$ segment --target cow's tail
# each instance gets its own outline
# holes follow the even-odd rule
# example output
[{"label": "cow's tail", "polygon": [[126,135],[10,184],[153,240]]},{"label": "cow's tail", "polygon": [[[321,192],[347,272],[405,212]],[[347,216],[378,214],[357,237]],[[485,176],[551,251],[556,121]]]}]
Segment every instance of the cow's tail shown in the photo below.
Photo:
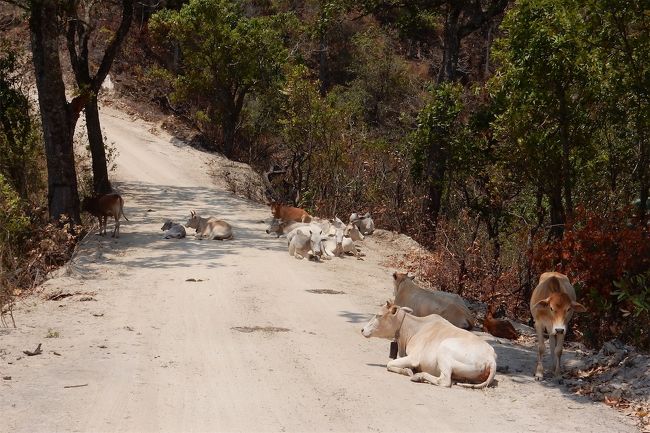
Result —
[{"label": "cow's tail", "polygon": [[480,389],[489,386],[492,382],[495,376],[497,368],[496,361],[496,357],[490,360],[488,367],[489,369],[489,373],[487,378],[484,382],[476,384],[466,383],[457,383],[457,385],[462,387],[476,389]]},{"label": "cow's tail", "polygon": [[[129,221],[125,214],[124,215],[123,206],[124,202],[121,196],[120,197],[120,212],[121,216],[123,216],[126,221]],[[118,218],[119,220],[119,216],[118,214]]]}]

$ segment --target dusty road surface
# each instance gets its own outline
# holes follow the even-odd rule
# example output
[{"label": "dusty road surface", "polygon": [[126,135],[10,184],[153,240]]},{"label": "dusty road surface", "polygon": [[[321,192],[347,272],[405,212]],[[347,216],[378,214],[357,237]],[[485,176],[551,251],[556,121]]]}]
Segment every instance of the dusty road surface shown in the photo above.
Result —
[{"label": "dusty road surface", "polygon": [[[0,329],[0,376],[11,376],[11,380],[0,380],[0,431],[5,432],[232,432],[353,432],[370,431],[393,432],[635,432],[635,428],[614,410],[573,395],[549,381],[537,383],[531,379],[535,355],[523,347],[492,342],[498,353],[500,367],[508,366],[509,374],[497,374],[498,385],[485,390],[448,389],[410,382],[407,377],[387,372],[388,341],[362,338],[360,329],[391,292],[391,269],[380,266],[386,246],[370,238],[364,246],[367,260],[335,259],[327,263],[302,262],[288,256],[284,240],[266,236],[261,220],[269,218],[269,208],[236,198],[216,186],[206,173],[211,156],[178,144],[150,125],[105,107],[102,117],[109,141],[114,141],[119,151],[116,187],[123,193],[128,222],[123,222],[120,240],[88,235],[65,274],[47,281],[39,295],[20,302],[16,314],[18,329]],[[165,217],[185,223],[191,209],[231,221],[236,237],[233,241],[162,240],[160,228]],[[21,351],[34,348],[42,342],[43,354],[27,358]],[[323,288],[343,293],[319,293]]]}]

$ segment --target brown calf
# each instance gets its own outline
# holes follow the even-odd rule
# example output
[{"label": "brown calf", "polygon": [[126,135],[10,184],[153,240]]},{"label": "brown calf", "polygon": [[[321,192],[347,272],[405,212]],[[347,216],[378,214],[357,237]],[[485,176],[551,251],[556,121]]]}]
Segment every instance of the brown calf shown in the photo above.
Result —
[{"label": "brown calf", "polygon": [[85,211],[98,218],[100,227],[100,235],[106,235],[107,217],[109,216],[113,216],[115,220],[115,226],[112,237],[119,237],[120,217],[123,216],[125,220],[129,221],[123,211],[123,206],[124,202],[121,196],[115,193],[112,193],[97,197],[88,197],[83,199],[82,204],[82,210]]},{"label": "brown calf", "polygon": [[532,293],[530,304],[530,310],[535,322],[538,344],[538,355],[535,376],[536,380],[541,380],[543,376],[543,367],[542,360],[545,348],[544,337],[544,331],[548,332],[552,363],[552,369],[556,378],[560,377],[560,362],[563,349],[563,342],[569,322],[574,312],[585,312],[586,308],[581,304],[576,302],[575,290],[566,275],[556,272],[546,272],[541,275],[539,283]]},{"label": "brown calf", "polygon": [[273,218],[285,221],[307,222],[311,222],[311,216],[304,210],[299,208],[287,206],[281,204],[274,201],[271,205],[271,211],[273,215]]},{"label": "brown calf", "polygon": [[519,334],[509,320],[499,319],[493,317],[494,307],[490,305],[483,323],[483,330],[496,337],[514,340],[518,338]]}]

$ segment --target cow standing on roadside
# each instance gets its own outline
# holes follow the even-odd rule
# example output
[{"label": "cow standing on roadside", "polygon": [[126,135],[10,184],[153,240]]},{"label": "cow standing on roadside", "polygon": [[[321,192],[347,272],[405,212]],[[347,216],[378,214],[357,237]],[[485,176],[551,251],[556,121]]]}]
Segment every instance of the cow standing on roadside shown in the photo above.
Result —
[{"label": "cow standing on roadside", "polygon": [[81,209],[98,218],[99,221],[100,231],[99,235],[103,236],[106,235],[107,221],[107,217],[110,216],[114,217],[115,221],[115,227],[111,237],[119,238],[120,218],[122,215],[126,221],[129,221],[125,215],[123,209],[124,201],[120,195],[116,193],[112,193],[96,197],[88,197],[83,199]]},{"label": "cow standing on roadside", "polygon": [[567,276],[557,272],[546,272],[541,275],[539,283],[532,293],[530,304],[530,310],[534,319],[538,346],[538,354],[535,375],[535,380],[542,380],[544,371],[542,362],[545,349],[544,331],[548,332],[552,364],[555,378],[559,378],[561,370],[561,360],[564,338],[570,321],[574,312],[585,312],[586,308],[576,301],[576,293]]}]

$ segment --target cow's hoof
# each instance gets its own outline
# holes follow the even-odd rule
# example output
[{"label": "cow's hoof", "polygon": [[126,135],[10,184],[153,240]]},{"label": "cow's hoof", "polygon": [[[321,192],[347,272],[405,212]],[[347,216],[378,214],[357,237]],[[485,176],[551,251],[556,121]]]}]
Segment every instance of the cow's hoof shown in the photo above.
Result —
[{"label": "cow's hoof", "polygon": [[412,382],[421,383],[425,383],[427,382],[425,378],[422,374],[423,373],[416,373],[411,376],[410,379]]}]

